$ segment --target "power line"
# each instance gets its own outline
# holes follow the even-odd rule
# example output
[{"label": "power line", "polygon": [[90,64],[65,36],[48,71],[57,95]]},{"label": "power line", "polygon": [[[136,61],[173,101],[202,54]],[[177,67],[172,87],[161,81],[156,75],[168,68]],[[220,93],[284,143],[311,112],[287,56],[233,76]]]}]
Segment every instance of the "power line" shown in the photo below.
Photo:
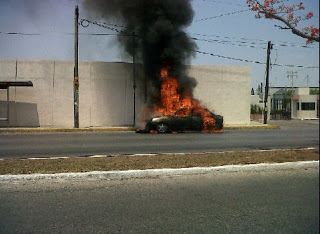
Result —
[{"label": "power line", "polygon": [[227,56],[219,55],[207,52],[206,52],[195,50],[192,51],[198,53],[212,56],[226,59],[238,61],[252,63],[260,64],[264,65],[267,64],[262,62],[250,60],[237,58]]},{"label": "power line", "polygon": [[250,11],[250,9],[245,9],[247,10],[243,10],[232,12],[227,13],[218,15],[216,16],[208,17],[196,20],[193,22],[198,22],[202,21],[211,20],[216,18],[220,18],[220,17],[232,15],[248,11]]},{"label": "power line", "polygon": [[13,35],[18,35],[33,36],[46,35],[50,35],[48,34],[33,33],[28,33],[14,32],[0,32],[0,34]]},{"label": "power line", "polygon": [[[13,32],[0,32],[0,34],[9,35],[14,35],[31,36],[56,36],[61,35],[74,36],[74,33],[61,32],[49,33],[31,33]],[[98,36],[117,36],[121,34],[111,33],[79,33],[79,35],[83,35]],[[120,35],[123,36],[127,36],[125,35]]]},{"label": "power line", "polygon": [[[265,49],[265,48],[257,46],[252,46],[255,45],[261,45],[263,44],[257,43],[253,43],[242,41],[235,41],[241,44],[232,43],[234,42],[232,41],[225,40],[209,39],[205,39],[193,37],[190,38],[193,40],[198,41],[202,41],[212,43],[217,43],[225,45],[229,45],[243,47],[258,49]],[[32,33],[12,32],[0,32],[0,34],[11,35],[32,36],[54,36],[63,35],[72,36],[75,34],[73,33],[62,33],[64,32],[56,33]],[[79,35],[86,36],[125,36],[129,37],[133,35],[128,34],[114,33],[79,33]],[[300,47],[311,49],[316,49],[315,47],[299,46]],[[287,46],[283,44],[274,44],[272,45],[281,46]],[[228,37],[221,37],[224,38],[230,38]],[[140,36],[136,35],[134,36],[138,37]],[[204,35],[202,34],[197,34],[200,35]]]},{"label": "power line", "polygon": [[[220,44],[236,46],[251,48],[264,49],[263,47],[255,46],[252,45],[263,45],[262,43],[258,43],[242,41],[219,40],[215,39],[207,39],[192,37],[191,35],[191,40],[202,41],[212,43],[220,43]],[[75,33],[59,32],[61,33],[54,32],[56,33],[33,33],[13,32],[0,32],[0,34],[11,35],[33,36],[51,36],[66,35],[73,36],[74,34]],[[95,33],[79,33],[79,35],[94,36],[132,36],[127,33]],[[317,47],[313,47],[302,45],[296,45],[276,44],[272,44],[276,46],[287,47],[298,47],[310,49],[317,49]],[[232,39],[232,37],[223,37],[215,35],[211,35],[209,36],[220,38]],[[208,36],[210,35],[195,33],[191,34],[204,36]],[[112,30],[114,28],[108,27],[108,29]],[[237,44],[233,42],[241,43]],[[139,37],[138,35],[135,36]]]},{"label": "power line", "polygon": [[[236,42],[249,44],[258,45],[264,45],[268,42],[267,40],[259,39],[253,39],[240,37],[240,38],[224,36],[215,35],[211,34],[193,33],[190,34],[207,37],[213,37],[226,39],[234,41],[235,39],[236,41]],[[298,47],[312,49],[317,48],[319,47],[313,47],[305,45],[291,43],[279,41],[272,45],[274,45],[284,47]],[[250,41],[254,41],[255,42],[250,42]]]},{"label": "power line", "polygon": [[[227,56],[219,55],[207,52],[205,52],[197,50],[194,50],[192,51],[198,53],[208,55],[225,59],[233,60],[238,61],[250,63],[260,64],[262,65],[266,65],[266,63],[258,61],[256,61],[245,59],[236,58]],[[274,63],[273,66],[290,67],[303,68],[318,69],[320,68],[316,66],[312,66],[296,65],[278,64],[276,64]]]},{"label": "power line", "polygon": [[238,46],[243,47],[251,48],[262,49],[264,50],[266,48],[254,46],[253,45],[239,44],[234,43],[230,41],[223,41],[215,39],[210,40],[206,39],[202,39],[193,37],[190,38],[193,40],[198,41],[202,41],[212,43],[218,43],[226,45]]},{"label": "power line", "polygon": [[140,29],[134,28],[134,27],[129,25],[128,27],[126,26],[114,24],[107,23],[105,22],[101,22],[93,21],[86,19],[80,19],[80,25],[85,28],[86,26],[87,28],[90,24],[105,28],[110,30],[115,31],[121,34],[126,34],[126,35],[130,34],[131,36],[132,32],[125,32],[114,27],[118,27],[133,30],[131,31],[138,30]]},{"label": "power line", "polygon": [[104,24],[102,25],[117,27],[122,28],[135,29],[140,30],[133,25],[128,25],[126,26],[112,23],[102,22],[100,20],[100,22],[89,20],[82,18],[80,20],[80,24],[84,24],[84,22],[88,23],[85,25],[81,25],[84,27],[88,27],[90,23],[95,22],[95,23]]},{"label": "power line", "polygon": [[211,2],[215,3],[222,4],[230,5],[237,6],[245,8],[246,8],[248,7],[240,4],[238,4],[226,2],[217,1],[213,0],[201,0],[204,2]]},{"label": "power line", "polygon": [[[80,25],[83,27],[88,27],[90,23],[91,24],[118,32],[118,33],[129,34],[122,31],[112,27],[110,26],[125,28],[133,30],[139,30],[139,28],[134,28],[134,26],[132,25],[128,27],[126,26],[102,22],[93,21],[85,19],[80,19]],[[299,45],[291,43],[283,42],[278,42],[278,44],[276,43],[272,45],[286,47],[294,47],[309,48],[313,49],[315,47],[311,47],[306,45]],[[252,40],[256,42],[237,41],[235,42],[241,43],[258,45],[256,44],[260,44],[266,45],[264,44],[268,41],[266,40],[256,39],[240,38],[240,40]],[[198,34],[200,33],[191,33],[195,35],[196,35],[212,37],[225,38],[230,40],[234,39],[231,37],[224,37],[216,35]],[[247,46],[246,47],[254,48],[258,48],[259,47]],[[206,18],[204,19],[200,19],[203,20],[208,19],[210,18]],[[257,41],[259,41],[262,43],[257,43]],[[214,41],[218,43],[220,42],[216,41]],[[231,14],[233,13],[229,13],[227,14]],[[202,40],[205,41],[205,39]],[[243,10],[246,11],[248,10]],[[241,12],[243,11],[238,11]],[[232,12],[235,13],[237,12]]]}]

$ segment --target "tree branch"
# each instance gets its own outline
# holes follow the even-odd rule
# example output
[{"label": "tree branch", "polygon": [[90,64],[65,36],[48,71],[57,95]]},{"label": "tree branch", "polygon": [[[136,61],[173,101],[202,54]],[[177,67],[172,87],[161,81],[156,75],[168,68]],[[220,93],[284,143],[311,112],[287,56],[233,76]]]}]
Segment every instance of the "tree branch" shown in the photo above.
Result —
[{"label": "tree branch", "polygon": [[[277,27],[281,29],[291,30],[293,34],[294,34],[307,39],[307,43],[310,42],[315,41],[319,42],[319,33],[315,33],[311,30],[318,30],[318,29],[311,26],[306,28],[305,33],[303,29],[300,29],[302,30],[297,29],[297,23],[301,20],[302,20],[301,16],[296,17],[296,20],[286,19],[284,14],[293,14],[293,11],[297,10],[304,9],[301,2],[299,5],[294,5],[288,10],[290,8],[286,7],[287,11],[284,11],[283,6],[284,8],[284,4],[281,4],[281,6],[276,8],[274,8],[274,4],[283,2],[284,1],[267,2],[266,6],[260,3],[259,0],[247,0],[247,3],[251,10],[256,12],[259,13],[255,16],[260,19],[260,14],[263,14],[265,18],[274,19],[275,19],[284,23],[287,27],[283,27],[275,25]],[[306,31],[310,29],[310,32]],[[294,8],[298,7],[298,9]]]},{"label": "tree branch", "polygon": [[287,29],[291,29],[292,33],[301,37],[311,40],[319,42],[319,37],[309,35],[301,31],[296,28],[291,24],[290,25],[289,21],[275,14],[270,13],[263,10],[259,11],[259,13],[266,15],[267,13],[268,17],[268,18],[272,18],[280,21],[284,23],[288,28],[284,28]]}]

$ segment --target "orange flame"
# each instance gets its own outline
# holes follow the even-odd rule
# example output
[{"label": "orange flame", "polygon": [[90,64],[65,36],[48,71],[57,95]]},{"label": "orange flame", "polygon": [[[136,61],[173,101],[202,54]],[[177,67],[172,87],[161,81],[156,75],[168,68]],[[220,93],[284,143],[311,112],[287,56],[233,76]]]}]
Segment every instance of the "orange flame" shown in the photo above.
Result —
[{"label": "orange flame", "polygon": [[[191,97],[189,90],[185,90],[181,95],[178,91],[179,89],[179,84],[177,78],[169,76],[169,72],[170,66],[166,66],[161,69],[160,75],[161,73],[161,84],[160,99],[157,104],[157,106],[154,111],[160,113],[164,115],[189,116],[191,113],[191,109],[194,109],[195,114],[200,114],[202,118],[203,122],[203,131],[208,132],[213,131],[217,132],[223,130],[215,130],[215,119],[211,116],[211,112],[209,111],[202,105],[196,100]],[[183,111],[176,112],[181,109],[183,109]]]}]

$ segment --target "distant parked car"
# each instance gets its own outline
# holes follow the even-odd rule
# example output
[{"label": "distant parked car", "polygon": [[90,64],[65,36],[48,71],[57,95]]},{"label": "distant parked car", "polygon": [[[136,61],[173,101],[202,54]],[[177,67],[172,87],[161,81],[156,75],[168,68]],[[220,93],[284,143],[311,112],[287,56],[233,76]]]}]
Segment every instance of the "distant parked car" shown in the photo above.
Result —
[{"label": "distant parked car", "polygon": [[[172,115],[163,116],[155,117],[146,122],[146,126],[144,132],[150,132],[151,130],[155,130],[159,133],[166,133],[174,131],[180,132],[181,131],[203,131],[203,121],[202,117],[197,108],[195,108],[188,111],[185,109],[181,109],[176,112]],[[215,125],[213,130],[219,130],[223,128],[223,117],[219,115],[216,115],[208,111],[210,115],[215,121]],[[185,115],[184,113],[190,113],[189,115]]]}]

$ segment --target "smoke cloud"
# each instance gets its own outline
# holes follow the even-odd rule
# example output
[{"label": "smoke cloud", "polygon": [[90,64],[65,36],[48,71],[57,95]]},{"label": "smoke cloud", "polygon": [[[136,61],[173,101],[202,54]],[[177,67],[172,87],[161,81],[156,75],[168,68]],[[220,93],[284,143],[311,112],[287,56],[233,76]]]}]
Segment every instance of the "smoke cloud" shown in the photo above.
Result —
[{"label": "smoke cloud", "polygon": [[[181,88],[180,93],[184,93],[186,89],[192,96],[192,91],[196,84],[195,79],[187,75],[187,69],[186,64],[190,63],[190,58],[194,56],[194,52],[196,45],[185,32],[184,29],[192,23],[194,12],[191,5],[191,0],[85,0],[84,5],[85,9],[90,13],[94,13],[94,16],[107,21],[116,22],[126,27],[121,29],[122,33],[118,37],[118,41],[128,55],[132,56],[134,52],[137,60],[144,64],[144,74],[148,84],[153,87],[148,89],[151,94],[151,100],[158,97],[160,90],[161,79],[160,78],[160,71],[163,66],[170,66],[169,75],[174,76],[177,78]],[[134,41],[131,36],[133,32],[137,35]]]}]

